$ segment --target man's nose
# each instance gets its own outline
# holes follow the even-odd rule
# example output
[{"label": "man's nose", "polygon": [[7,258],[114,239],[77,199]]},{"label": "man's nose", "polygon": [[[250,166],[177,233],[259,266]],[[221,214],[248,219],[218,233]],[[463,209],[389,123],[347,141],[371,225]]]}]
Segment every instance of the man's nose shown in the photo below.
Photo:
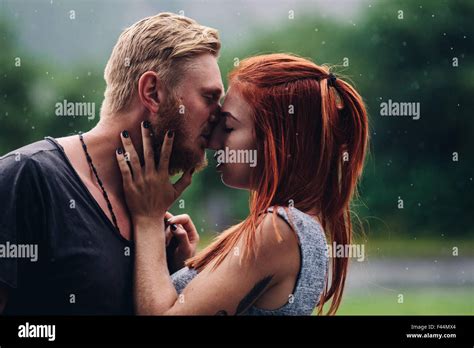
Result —
[{"label": "man's nose", "polygon": [[222,121],[221,118],[222,116],[219,115],[217,120],[213,127],[210,138],[208,142],[208,148],[214,150],[218,150],[222,148],[222,141],[223,137],[222,130],[222,125],[219,123]]},{"label": "man's nose", "polygon": [[220,118],[221,108],[220,104],[217,104],[210,116],[209,119],[209,123],[213,126],[218,123]]}]

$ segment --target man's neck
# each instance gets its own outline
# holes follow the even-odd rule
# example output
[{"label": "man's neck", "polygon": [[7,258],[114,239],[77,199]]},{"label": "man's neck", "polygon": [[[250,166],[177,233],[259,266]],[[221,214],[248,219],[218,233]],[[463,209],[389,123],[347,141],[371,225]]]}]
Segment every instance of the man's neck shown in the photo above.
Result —
[{"label": "man's neck", "polygon": [[[114,120],[106,120],[100,122],[91,130],[83,134],[84,141],[87,147],[88,152],[102,182],[109,195],[112,194],[118,198],[123,196],[122,178],[115,154],[118,147],[122,147],[120,133],[124,130],[128,131],[135,147],[136,151],[140,158],[142,157],[141,125],[138,121],[133,124],[125,124],[122,122],[114,122]],[[88,174],[93,182],[97,182],[92,170],[88,170]]]}]

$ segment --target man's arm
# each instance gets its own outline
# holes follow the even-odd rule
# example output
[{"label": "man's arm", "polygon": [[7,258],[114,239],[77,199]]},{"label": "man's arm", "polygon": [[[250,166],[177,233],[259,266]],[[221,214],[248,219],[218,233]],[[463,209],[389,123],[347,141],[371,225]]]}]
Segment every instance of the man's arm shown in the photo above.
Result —
[{"label": "man's arm", "polygon": [[5,287],[1,285],[0,286],[0,314],[2,314],[6,306],[7,301],[8,297],[8,289]]},{"label": "man's arm", "polygon": [[[43,206],[38,177],[39,171],[35,163],[29,156],[18,153],[18,158],[15,151],[0,158],[0,211],[0,245],[8,242],[13,243],[37,244],[42,237],[41,230],[37,227],[43,225],[43,219],[45,215],[42,209]],[[18,286],[17,276],[18,267],[16,257],[0,258],[0,314],[4,312],[9,296],[10,300],[9,310],[12,303],[12,293]],[[10,311],[14,313],[14,307]]]}]

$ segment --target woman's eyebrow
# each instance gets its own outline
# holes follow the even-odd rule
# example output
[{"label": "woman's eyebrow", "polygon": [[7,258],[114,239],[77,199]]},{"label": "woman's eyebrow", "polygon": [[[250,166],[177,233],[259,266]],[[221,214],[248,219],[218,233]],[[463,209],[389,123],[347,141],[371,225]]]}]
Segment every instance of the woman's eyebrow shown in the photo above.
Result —
[{"label": "woman's eyebrow", "polygon": [[241,123],[241,121],[239,120],[233,115],[229,112],[223,111],[222,110],[221,115],[225,117],[230,117],[237,121],[237,122]]}]

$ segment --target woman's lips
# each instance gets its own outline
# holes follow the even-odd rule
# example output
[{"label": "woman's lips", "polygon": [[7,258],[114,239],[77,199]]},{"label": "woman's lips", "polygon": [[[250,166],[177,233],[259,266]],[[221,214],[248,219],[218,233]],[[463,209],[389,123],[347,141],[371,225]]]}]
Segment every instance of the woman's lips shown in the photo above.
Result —
[{"label": "woman's lips", "polygon": [[[215,170],[219,170],[219,168],[221,168],[223,164],[222,162],[218,162],[215,168],[217,169]],[[216,151],[213,156],[215,159],[216,159],[218,155],[218,151]]]}]

